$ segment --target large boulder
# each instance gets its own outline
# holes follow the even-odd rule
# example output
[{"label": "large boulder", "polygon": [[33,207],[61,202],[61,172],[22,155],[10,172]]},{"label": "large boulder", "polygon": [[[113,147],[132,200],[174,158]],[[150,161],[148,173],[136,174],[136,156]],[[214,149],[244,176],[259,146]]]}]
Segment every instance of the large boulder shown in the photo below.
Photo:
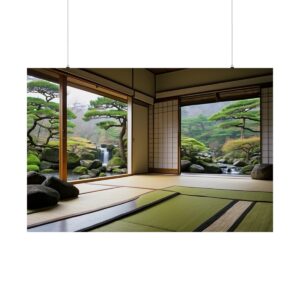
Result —
[{"label": "large boulder", "polygon": [[223,172],[222,173],[222,169],[218,164],[212,163],[208,163],[201,160],[199,160],[198,159],[197,164],[202,166],[203,168],[204,166],[204,171],[205,173],[216,174],[222,174]]},{"label": "large boulder", "polygon": [[181,160],[181,171],[184,172],[188,171],[189,167],[192,165],[191,161],[187,160]]},{"label": "large boulder", "polygon": [[63,200],[73,198],[77,198],[79,194],[79,192],[78,188],[73,185],[73,184],[63,181],[56,177],[54,177],[52,176],[45,181],[44,180],[43,185],[51,188],[57,191],[60,195],[60,199]]},{"label": "large boulder", "polygon": [[80,165],[87,168],[88,169],[92,163],[94,161],[90,160],[80,160]]},{"label": "large boulder", "polygon": [[189,172],[194,173],[203,173],[205,170],[203,166],[195,164],[192,164],[189,168]]},{"label": "large boulder", "polygon": [[47,178],[43,175],[37,172],[33,171],[27,173],[27,183],[28,185],[35,184],[42,184],[46,179]]},{"label": "large boulder", "polygon": [[256,165],[255,165],[251,173],[251,175],[252,179],[265,180],[273,180],[273,165],[271,164],[258,164]]},{"label": "large boulder", "polygon": [[57,148],[46,148],[42,151],[41,156],[41,160],[44,160],[49,162],[58,163],[59,161],[59,149]]},{"label": "large boulder", "polygon": [[102,165],[102,161],[98,159],[94,159],[91,164],[90,163],[89,169],[96,169],[101,167]]},{"label": "large boulder", "polygon": [[27,208],[30,209],[37,209],[56,205],[60,197],[59,193],[55,190],[49,187],[42,185],[41,185],[32,184],[27,186]]}]

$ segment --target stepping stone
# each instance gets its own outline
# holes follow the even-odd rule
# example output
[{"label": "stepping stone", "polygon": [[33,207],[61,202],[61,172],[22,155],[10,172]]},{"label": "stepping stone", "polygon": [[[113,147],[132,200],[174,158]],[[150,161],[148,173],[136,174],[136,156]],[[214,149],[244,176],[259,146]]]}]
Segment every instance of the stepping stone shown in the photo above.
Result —
[{"label": "stepping stone", "polygon": [[35,184],[42,184],[46,179],[47,178],[43,175],[37,172],[33,171],[27,173],[27,183],[28,185]]},{"label": "stepping stone", "polygon": [[54,177],[53,176],[49,178],[43,183],[44,186],[49,187],[57,191],[60,195],[60,200],[70,199],[73,198],[77,198],[79,194],[79,191],[77,187],[76,187],[72,184],[59,179],[60,178]]},{"label": "stepping stone", "polygon": [[56,205],[60,197],[59,193],[53,189],[45,186],[44,185],[34,184],[30,184],[32,185],[27,185],[27,208],[30,209],[37,209]]}]

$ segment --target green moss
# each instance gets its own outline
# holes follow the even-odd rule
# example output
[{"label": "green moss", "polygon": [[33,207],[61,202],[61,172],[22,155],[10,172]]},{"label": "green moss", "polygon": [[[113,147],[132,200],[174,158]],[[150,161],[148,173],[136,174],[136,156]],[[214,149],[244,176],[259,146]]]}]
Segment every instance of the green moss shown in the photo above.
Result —
[{"label": "green moss", "polygon": [[93,160],[95,159],[95,155],[93,153],[85,152],[87,153],[82,153],[81,156],[81,160]]},{"label": "green moss", "polygon": [[39,166],[40,164],[40,160],[37,155],[30,153],[27,156],[27,165],[34,165]]},{"label": "green moss", "polygon": [[113,167],[113,166],[117,166],[121,167],[125,166],[125,162],[119,157],[114,157],[108,162],[108,166]]},{"label": "green moss", "polygon": [[106,175],[107,174],[102,172],[97,176],[101,177],[105,177]]},{"label": "green moss", "polygon": [[80,159],[80,157],[76,154],[73,152],[69,152],[68,155],[68,163],[73,164],[79,163]]},{"label": "green moss", "polygon": [[42,170],[42,173],[53,173],[56,171],[53,169],[46,169]]},{"label": "green moss", "polygon": [[39,166],[35,165],[27,165],[27,172],[34,171],[39,172],[40,168],[39,170]]},{"label": "green moss", "polygon": [[126,173],[126,169],[124,169],[114,168],[112,171],[113,174],[125,174]]},{"label": "green moss", "polygon": [[75,174],[85,175],[88,174],[88,169],[86,167],[80,166],[76,166],[78,167],[74,168],[72,172]]},{"label": "green moss", "polygon": [[254,167],[253,165],[246,165],[248,166],[244,166],[241,170],[241,174],[243,174],[250,175],[252,170]]}]

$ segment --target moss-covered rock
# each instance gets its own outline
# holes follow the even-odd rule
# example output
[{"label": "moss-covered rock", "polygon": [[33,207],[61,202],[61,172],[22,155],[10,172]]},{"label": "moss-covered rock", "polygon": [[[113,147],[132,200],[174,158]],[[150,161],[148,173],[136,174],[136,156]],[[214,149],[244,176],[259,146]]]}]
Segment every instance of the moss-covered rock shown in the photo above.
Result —
[{"label": "moss-covered rock", "polygon": [[89,152],[85,152],[81,154],[80,159],[81,160],[94,160],[96,158],[94,153]]},{"label": "moss-covered rock", "polygon": [[125,168],[114,168],[112,171],[113,174],[126,174],[127,173],[127,169]]},{"label": "moss-covered rock", "polygon": [[242,167],[241,172],[241,174],[250,175],[252,170],[254,167],[253,165],[249,165]]},{"label": "moss-covered rock", "polygon": [[203,168],[204,166],[204,173],[219,174],[223,173],[222,170],[218,164],[212,163],[208,163],[203,161],[199,159],[197,160],[197,164],[202,166]]},{"label": "moss-covered rock", "polygon": [[43,168],[42,173],[47,173],[45,174],[49,173],[53,173],[56,171],[53,169],[44,169]]},{"label": "moss-covered rock", "polygon": [[193,165],[190,165],[189,170],[189,172],[194,173],[203,173],[205,169],[204,168],[203,166],[195,164],[191,164]]},{"label": "moss-covered rock", "polygon": [[49,169],[58,170],[59,168],[59,163],[53,163],[45,161],[41,161],[40,166],[40,170]]},{"label": "moss-covered rock", "polygon": [[86,167],[82,166],[76,166],[78,167],[74,168],[72,172],[75,174],[83,175],[87,175],[88,173],[88,169]]},{"label": "moss-covered rock", "polygon": [[108,166],[111,167],[117,166],[121,168],[125,166],[125,162],[119,157],[114,157],[108,162]]},{"label": "moss-covered rock", "polygon": [[27,172],[34,171],[39,172],[40,170],[38,165],[27,165]]},{"label": "moss-covered rock", "polygon": [[40,160],[37,155],[30,153],[28,153],[27,158],[27,165],[34,165],[39,166],[40,164]]},{"label": "moss-covered rock", "polygon": [[41,159],[46,161],[51,162],[58,163],[59,161],[59,149],[57,148],[46,148],[42,151],[41,155]]},{"label": "moss-covered rock", "polygon": [[80,158],[76,153],[72,152],[68,152],[68,156],[67,160],[68,168],[75,168],[75,167],[80,165]]}]

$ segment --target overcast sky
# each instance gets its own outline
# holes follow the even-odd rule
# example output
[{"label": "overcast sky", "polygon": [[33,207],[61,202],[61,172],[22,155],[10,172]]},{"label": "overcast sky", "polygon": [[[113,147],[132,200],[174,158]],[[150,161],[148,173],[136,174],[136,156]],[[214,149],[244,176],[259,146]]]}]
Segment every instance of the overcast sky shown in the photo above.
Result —
[{"label": "overcast sky", "polygon": [[[72,107],[76,102],[82,105],[88,106],[90,101],[90,100],[94,100],[102,96],[85,91],[75,88],[67,86],[67,95],[68,93],[67,99],[67,103],[68,107]],[[42,97],[42,95],[39,95],[35,93],[27,93],[27,96],[38,97]],[[33,80],[37,80],[39,79],[32,76],[28,76],[27,79],[29,81]],[[55,101],[57,102],[59,101],[58,97],[57,99],[51,101]]]}]

